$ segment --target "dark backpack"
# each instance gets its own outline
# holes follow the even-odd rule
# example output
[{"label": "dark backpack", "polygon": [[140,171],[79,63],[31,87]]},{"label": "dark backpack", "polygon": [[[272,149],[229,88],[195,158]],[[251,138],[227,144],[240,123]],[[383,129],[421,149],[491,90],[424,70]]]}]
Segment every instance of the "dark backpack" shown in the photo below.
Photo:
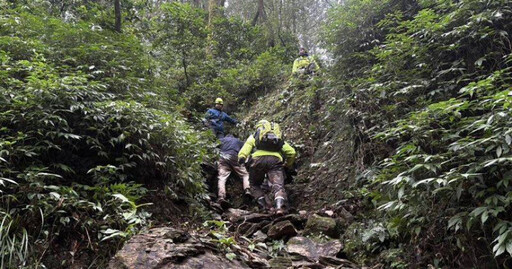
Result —
[{"label": "dark backpack", "polygon": [[306,70],[306,74],[312,74],[317,71],[318,68],[316,64],[314,63],[316,62],[312,62],[307,66]]},{"label": "dark backpack", "polygon": [[267,122],[261,126],[256,132],[254,136],[255,140],[256,148],[260,150],[272,151],[277,152],[281,151],[284,144],[284,142],[280,128],[278,124],[273,122]]}]

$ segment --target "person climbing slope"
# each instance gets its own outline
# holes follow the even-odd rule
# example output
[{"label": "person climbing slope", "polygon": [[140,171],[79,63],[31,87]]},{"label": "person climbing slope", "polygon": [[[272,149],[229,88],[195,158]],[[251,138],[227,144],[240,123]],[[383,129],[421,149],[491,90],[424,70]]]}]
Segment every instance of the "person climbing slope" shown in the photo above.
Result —
[{"label": "person climbing slope", "polygon": [[216,98],[214,107],[207,110],[205,118],[206,125],[210,127],[218,139],[224,137],[224,126],[223,122],[226,121],[235,125],[239,123],[235,120],[222,111],[223,107],[223,100],[220,98]]},{"label": "person climbing slope", "polygon": [[313,58],[309,56],[307,50],[304,48],[300,48],[299,53],[299,57],[295,59],[294,64],[293,62],[292,74],[296,76],[305,75],[310,75],[315,73],[318,72],[319,68],[318,64],[316,62]]},{"label": "person climbing slope", "polygon": [[226,198],[226,182],[232,172],[235,172],[243,181],[244,194],[250,196],[251,194],[250,190],[249,175],[245,167],[245,166],[238,164],[238,154],[244,143],[237,138],[230,134],[225,137],[220,139],[221,142],[220,147],[220,158],[218,164],[219,173],[218,174],[218,203],[224,208],[229,207],[229,203],[225,200]]},{"label": "person climbing slope", "polygon": [[[270,186],[271,196],[274,200],[274,207],[276,215],[285,213],[285,204],[287,197],[284,187],[284,166],[292,168],[296,154],[296,150],[283,140],[279,124],[265,120],[260,120],[256,126],[256,131],[254,135],[249,136],[238,155],[239,163],[249,165],[250,181],[252,194],[261,208],[266,208],[265,195],[264,191],[260,188],[266,174],[268,177],[268,183]],[[283,154],[285,158],[283,161]],[[251,155],[254,148],[255,150]],[[249,158],[250,160],[246,163]]]}]

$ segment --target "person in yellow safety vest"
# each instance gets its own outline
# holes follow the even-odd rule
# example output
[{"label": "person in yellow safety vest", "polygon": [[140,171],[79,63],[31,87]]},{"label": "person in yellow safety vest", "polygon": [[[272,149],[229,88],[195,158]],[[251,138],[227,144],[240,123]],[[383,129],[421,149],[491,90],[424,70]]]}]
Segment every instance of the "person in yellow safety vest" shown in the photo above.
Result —
[{"label": "person in yellow safety vest", "polygon": [[[260,120],[256,126],[257,132],[248,138],[238,154],[239,163],[248,166],[250,177],[251,194],[257,201],[260,208],[266,208],[265,194],[261,186],[267,174],[271,193],[273,197],[275,213],[280,215],[285,213],[285,204],[287,197],[284,187],[285,176],[284,171],[285,166],[291,168],[295,160],[296,154],[296,150],[286,142],[282,140],[280,130],[278,124],[264,120]],[[270,136],[273,141],[277,141],[276,146],[265,146],[268,144],[261,141],[266,141]],[[272,131],[266,131],[269,127]],[[265,131],[265,135],[260,135]],[[249,158],[251,160],[246,163]],[[255,150],[251,155],[254,148]]]},{"label": "person in yellow safety vest", "polygon": [[294,61],[292,70],[292,74],[297,76],[300,75],[309,75],[318,72],[319,67],[315,60],[311,57],[308,54],[306,49],[304,48],[300,48],[299,53],[299,57]]}]

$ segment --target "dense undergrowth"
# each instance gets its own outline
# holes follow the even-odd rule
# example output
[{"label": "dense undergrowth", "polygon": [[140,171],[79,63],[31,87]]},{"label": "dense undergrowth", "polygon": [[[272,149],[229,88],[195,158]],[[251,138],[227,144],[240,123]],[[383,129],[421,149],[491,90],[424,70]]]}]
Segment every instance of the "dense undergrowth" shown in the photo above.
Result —
[{"label": "dense undergrowth", "polygon": [[[203,10],[193,8],[189,5],[173,3],[160,6],[133,6],[124,13],[125,22],[122,34],[113,31],[111,14],[99,2],[71,3],[64,12],[45,1],[7,3],[0,1],[0,212],[0,268],[64,268],[77,267],[104,268],[109,257],[132,235],[152,223],[154,219],[165,220],[167,216],[151,216],[153,204],[144,201],[160,202],[155,197],[166,196],[165,202],[188,203],[191,209],[198,206],[205,192],[200,164],[211,157],[215,145],[211,134],[196,131],[194,118],[218,96],[223,96],[228,103],[242,100],[264,91],[280,80],[280,71],[287,49],[277,47],[269,50],[257,40],[261,29],[219,15],[211,29],[207,27],[208,18]],[[194,212],[170,212],[177,216]],[[132,12],[139,8],[138,18]]]},{"label": "dense undergrowth", "polygon": [[510,183],[511,159],[511,101],[512,49],[510,35],[512,31],[512,6],[509,1],[479,1],[475,0],[453,1],[361,1],[353,0],[333,11],[326,30],[327,41],[337,59],[333,72],[338,82],[338,96],[346,96],[346,106],[338,108],[339,113],[347,113],[358,138],[356,163],[362,163],[361,175],[354,186],[374,203],[382,214],[358,228],[363,240],[348,243],[354,254],[363,260],[379,254],[394,267],[431,264],[437,267],[505,267],[511,263],[512,245],[512,221],[510,217],[512,190]]},{"label": "dense undergrowth", "polygon": [[[115,242],[134,233],[143,225],[147,225],[149,215],[138,202],[147,192],[145,185],[156,184],[179,196],[193,197],[203,192],[199,163],[206,154],[206,139],[187,125],[178,113],[149,107],[143,103],[144,96],[138,89],[151,87],[151,83],[144,81],[144,64],[138,59],[143,50],[134,37],[113,34],[107,35],[90,29],[90,25],[69,25],[58,19],[45,19],[25,11],[2,13],[1,23],[0,54],[1,63],[0,136],[2,202],[1,206],[0,245],[2,268],[20,265],[40,266],[44,264],[53,268],[71,264],[73,259],[84,258],[83,249],[91,252],[90,261],[111,255],[116,249]],[[139,98],[124,97],[132,95]]]}]

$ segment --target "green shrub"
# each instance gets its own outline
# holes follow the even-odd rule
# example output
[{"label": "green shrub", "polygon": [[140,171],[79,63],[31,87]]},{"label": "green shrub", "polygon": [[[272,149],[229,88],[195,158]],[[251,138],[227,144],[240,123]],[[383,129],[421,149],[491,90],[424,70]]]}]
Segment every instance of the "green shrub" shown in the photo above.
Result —
[{"label": "green shrub", "polygon": [[[150,221],[148,213],[140,202],[147,194],[149,187],[163,188],[174,197],[197,198],[204,193],[200,164],[210,148],[208,140],[194,130],[175,112],[152,108],[136,100],[143,100],[135,89],[120,91],[123,84],[152,86],[145,81],[138,62],[134,62],[137,52],[132,50],[116,53],[114,43],[120,40],[105,38],[112,33],[95,32],[82,25],[71,25],[52,19],[40,32],[24,26],[35,21],[40,24],[47,19],[22,12],[11,11],[1,16],[0,32],[5,35],[0,38],[0,170],[0,268],[10,268],[46,266],[52,268],[69,267],[75,259],[86,260],[92,266],[103,267],[102,263],[115,252],[122,242]],[[87,35],[90,41],[79,40],[81,34]],[[45,39],[46,31],[51,38]]]},{"label": "green shrub", "polygon": [[[378,203],[390,229],[396,230],[400,240],[418,247],[424,253],[420,262],[452,267],[496,266],[507,261],[512,253],[512,229],[510,216],[512,191],[510,184],[510,146],[512,142],[510,131],[510,116],[512,61],[510,42],[512,7],[509,2],[497,0],[491,1],[379,1],[359,1],[353,0],[334,14],[342,15],[331,20],[340,27],[328,28],[333,52],[340,58],[336,63],[335,74],[346,71],[339,83],[349,88],[347,110],[362,141],[360,158],[369,166],[378,166],[377,174],[367,178],[374,192],[373,202]],[[350,20],[362,11],[366,5],[372,5],[369,14],[378,14],[373,20]],[[366,34],[357,39],[349,39],[360,30]],[[347,43],[338,41],[346,34],[350,36]]]},{"label": "green shrub", "polygon": [[160,75],[166,78],[182,95],[185,107],[197,115],[203,113],[206,108],[210,106],[215,98],[221,96],[226,102],[226,107],[236,111],[240,105],[249,98],[253,100],[261,96],[281,82],[288,68],[284,62],[289,61],[290,65],[293,60],[289,55],[290,47],[295,46],[298,41],[291,38],[286,39],[282,46],[267,47],[261,34],[262,29],[243,22],[239,19],[229,19],[222,16],[215,17],[209,26],[204,10],[194,8],[188,4],[174,3],[163,5],[162,14],[156,21],[159,31],[155,35],[155,41],[153,47],[163,67]]}]

